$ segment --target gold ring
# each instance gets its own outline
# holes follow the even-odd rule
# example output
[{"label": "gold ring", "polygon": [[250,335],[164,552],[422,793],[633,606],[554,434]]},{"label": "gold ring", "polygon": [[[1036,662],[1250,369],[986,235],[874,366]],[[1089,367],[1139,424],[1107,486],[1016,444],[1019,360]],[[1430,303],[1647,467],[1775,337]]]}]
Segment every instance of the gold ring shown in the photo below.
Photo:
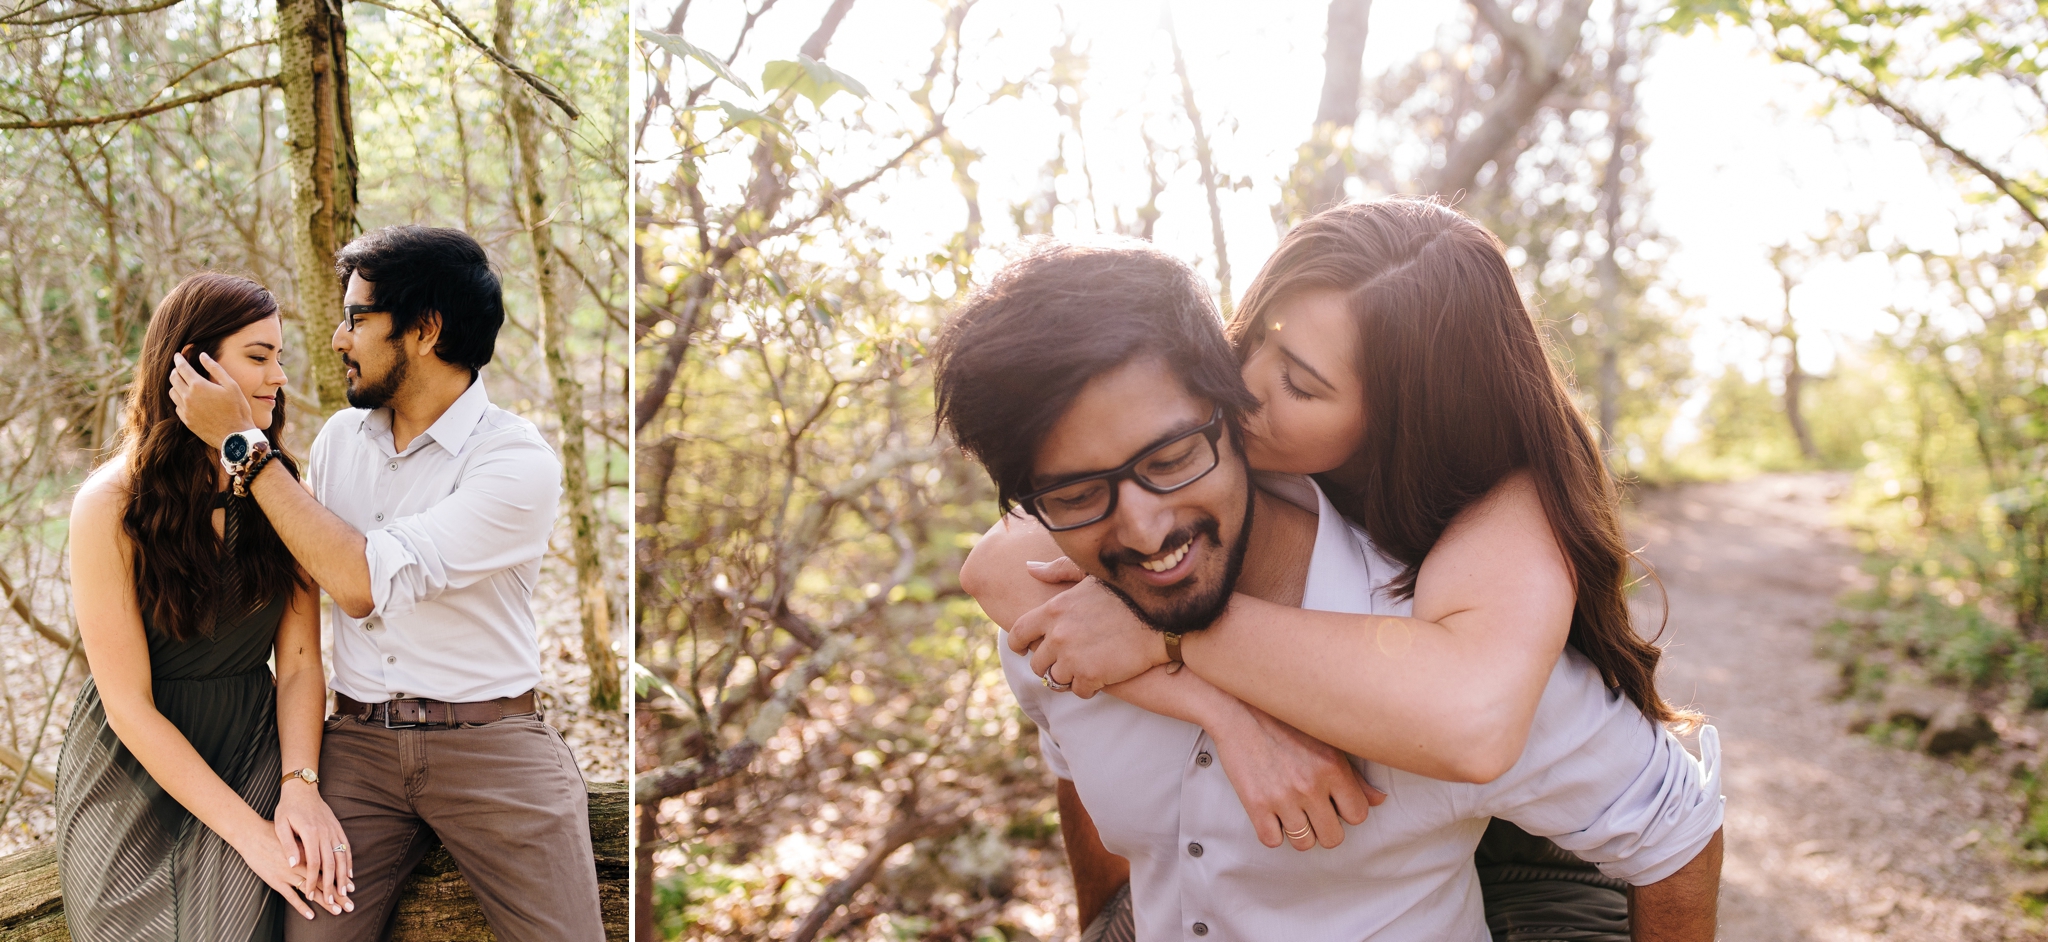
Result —
[{"label": "gold ring", "polygon": [[1312,832],[1312,828],[1306,825],[1297,832],[1293,831],[1284,831],[1283,833],[1291,840],[1298,840],[1308,837]]},{"label": "gold ring", "polygon": [[348,850],[346,843],[334,845],[333,852],[338,853],[346,853]]}]

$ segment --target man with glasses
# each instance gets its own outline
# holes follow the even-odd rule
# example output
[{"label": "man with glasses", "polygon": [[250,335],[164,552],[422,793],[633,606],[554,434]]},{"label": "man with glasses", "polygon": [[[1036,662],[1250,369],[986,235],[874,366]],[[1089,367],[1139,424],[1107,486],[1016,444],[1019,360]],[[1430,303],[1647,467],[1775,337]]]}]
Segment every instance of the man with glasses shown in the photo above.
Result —
[{"label": "man with glasses", "polygon": [[[481,378],[504,318],[500,284],[481,245],[460,230],[405,226],[368,232],[337,253],[337,272],[346,282],[345,306],[331,341],[347,370],[348,409],[335,414],[316,437],[308,461],[310,493],[274,462],[259,469],[249,489],[291,552],[333,600],[334,712],[325,728],[319,769],[281,771],[315,784],[342,823],[349,843],[330,848],[352,880],[349,910],[292,922],[286,936],[294,942],[379,939],[390,935],[401,885],[437,836],[456,861],[498,939],[595,942],[604,938],[584,785],[573,755],[536,708],[541,659],[530,598],[556,517],[562,473],[558,459],[532,422],[491,404]],[[250,427],[245,401],[219,372],[210,380],[183,363],[181,416],[199,437],[217,445]]]},{"label": "man with glasses", "polygon": [[[1136,937],[1148,939],[1482,939],[1488,936],[1472,856],[1490,817],[1500,816],[1582,855],[1638,887],[1637,938],[1692,938],[1674,932],[1712,926],[1713,881],[1701,876],[1714,863],[1721,817],[1717,780],[1625,698],[1611,697],[1596,668],[1569,650],[1554,669],[1521,762],[1486,785],[1443,782],[1356,760],[1355,768],[1387,798],[1367,816],[1362,806],[1345,813],[1349,838],[1302,854],[1261,844],[1220,762],[1209,730],[1108,697],[1059,696],[1064,684],[1034,671],[1005,639],[1000,650],[1012,692],[1039,729],[1042,755],[1056,776],[1062,824],[1084,922],[1103,909],[1127,873]],[[935,347],[938,418],[993,478],[1000,500],[1037,516],[1062,552],[1169,640],[1213,622],[1235,591],[1327,611],[1405,616],[1409,605],[1378,591],[1399,571],[1306,478],[1253,482],[1239,447],[1238,419],[1258,404],[1245,387],[1204,286],[1186,266],[1141,242],[1106,246],[1047,245],[1007,267],[950,318]],[[1005,626],[1022,613],[1010,599],[988,613]]]}]

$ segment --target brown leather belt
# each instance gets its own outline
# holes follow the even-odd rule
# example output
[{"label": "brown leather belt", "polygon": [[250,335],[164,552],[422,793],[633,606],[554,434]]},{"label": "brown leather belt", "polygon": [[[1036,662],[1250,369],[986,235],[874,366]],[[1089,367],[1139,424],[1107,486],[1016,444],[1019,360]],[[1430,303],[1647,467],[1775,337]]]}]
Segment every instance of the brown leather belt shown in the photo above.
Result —
[{"label": "brown leather belt", "polygon": [[534,692],[530,690],[517,696],[484,701],[455,703],[421,698],[394,700],[376,703],[363,703],[337,691],[335,715],[354,717],[393,729],[420,726],[449,726],[493,723],[505,717],[536,713]]}]

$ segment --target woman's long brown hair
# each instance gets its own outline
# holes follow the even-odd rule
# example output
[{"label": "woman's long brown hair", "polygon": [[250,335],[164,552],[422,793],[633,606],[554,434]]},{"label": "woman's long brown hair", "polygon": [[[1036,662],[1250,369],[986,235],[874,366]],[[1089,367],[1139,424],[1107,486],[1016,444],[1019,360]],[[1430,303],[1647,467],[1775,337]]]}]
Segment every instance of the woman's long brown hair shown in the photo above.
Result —
[{"label": "woman's long brown hair", "polygon": [[1259,348],[1273,305],[1304,289],[1344,291],[1358,328],[1357,364],[1368,416],[1360,450],[1346,466],[1317,477],[1338,508],[1365,530],[1381,551],[1406,567],[1392,588],[1411,598],[1421,563],[1454,517],[1516,470],[1527,470],[1576,580],[1576,602],[1568,640],[1653,721],[1690,724],[1697,716],[1667,704],[1656,692],[1654,676],[1662,651],[1633,630],[1626,591],[1630,559],[1619,522],[1618,495],[1590,428],[1552,364],[1496,237],[1472,220],[1433,200],[1398,198],[1338,206],[1318,214],[1291,230],[1251,284],[1227,331],[1242,360]]},{"label": "woman's long brown hair", "polygon": [[[260,285],[246,278],[202,271],[185,278],[158,304],[149,323],[124,415],[120,453],[126,456],[130,493],[122,524],[131,541],[135,587],[145,626],[179,641],[210,635],[218,622],[239,616],[304,584],[297,565],[264,515],[252,506],[242,515],[239,545],[228,548],[211,523],[220,487],[218,450],[191,432],[178,417],[168,392],[174,354],[184,351],[197,368],[200,352],[218,359],[222,342],[245,326],[279,314],[275,299]],[[281,461],[297,475],[296,462],[282,450],[287,401],[280,388],[266,434]],[[240,598],[222,598],[225,587],[238,584]],[[239,580],[229,580],[227,566],[237,567]]]}]

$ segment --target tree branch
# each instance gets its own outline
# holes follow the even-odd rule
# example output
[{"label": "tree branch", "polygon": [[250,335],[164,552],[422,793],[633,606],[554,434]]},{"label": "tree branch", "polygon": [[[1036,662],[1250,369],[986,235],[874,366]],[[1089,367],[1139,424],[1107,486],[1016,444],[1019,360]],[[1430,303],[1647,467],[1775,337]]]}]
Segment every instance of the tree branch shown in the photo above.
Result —
[{"label": "tree branch", "polygon": [[0,130],[59,129],[100,125],[134,120],[190,104],[202,103],[242,89],[280,86],[280,77],[273,75],[230,83],[204,92],[189,94],[148,106],[113,114],[74,118],[0,122]]},{"label": "tree branch", "polygon": [[27,598],[20,592],[4,570],[0,570],[0,592],[7,596],[9,607],[33,630],[40,636],[65,649],[71,649],[75,640],[64,635],[38,617],[29,606]]},{"label": "tree branch", "polygon": [[2044,229],[2048,229],[2048,221],[2037,208],[2037,202],[2044,196],[2009,178],[1948,141],[1943,134],[1915,111],[1887,96],[1881,88],[1862,86],[1844,77],[1829,73],[1805,57],[1782,54],[1778,57],[1807,66],[1817,74],[1832,81],[1901,123],[1925,136],[1935,147],[1982,176],[2013,201],[2028,218]]},{"label": "tree branch", "polygon": [[553,85],[529,70],[514,63],[482,40],[443,0],[431,0],[457,30],[477,49],[501,67],[519,79],[554,104],[572,120],[580,119],[581,112]]},{"label": "tree branch", "polygon": [[864,858],[850,873],[827,888],[813,908],[789,937],[789,942],[810,942],[817,937],[830,917],[849,902],[858,891],[878,875],[887,859],[897,849],[914,840],[947,831],[961,822],[957,807],[949,807],[936,812],[920,812],[917,806],[917,790],[913,787],[899,799],[896,813],[887,829],[870,847]]},{"label": "tree branch", "polygon": [[47,4],[37,3],[0,16],[0,25],[19,26],[38,26],[55,25],[78,20],[126,16],[162,10],[178,4],[184,0],[157,0],[150,3],[129,7],[105,9],[88,3],[86,10],[40,19],[19,19],[24,15]]}]

